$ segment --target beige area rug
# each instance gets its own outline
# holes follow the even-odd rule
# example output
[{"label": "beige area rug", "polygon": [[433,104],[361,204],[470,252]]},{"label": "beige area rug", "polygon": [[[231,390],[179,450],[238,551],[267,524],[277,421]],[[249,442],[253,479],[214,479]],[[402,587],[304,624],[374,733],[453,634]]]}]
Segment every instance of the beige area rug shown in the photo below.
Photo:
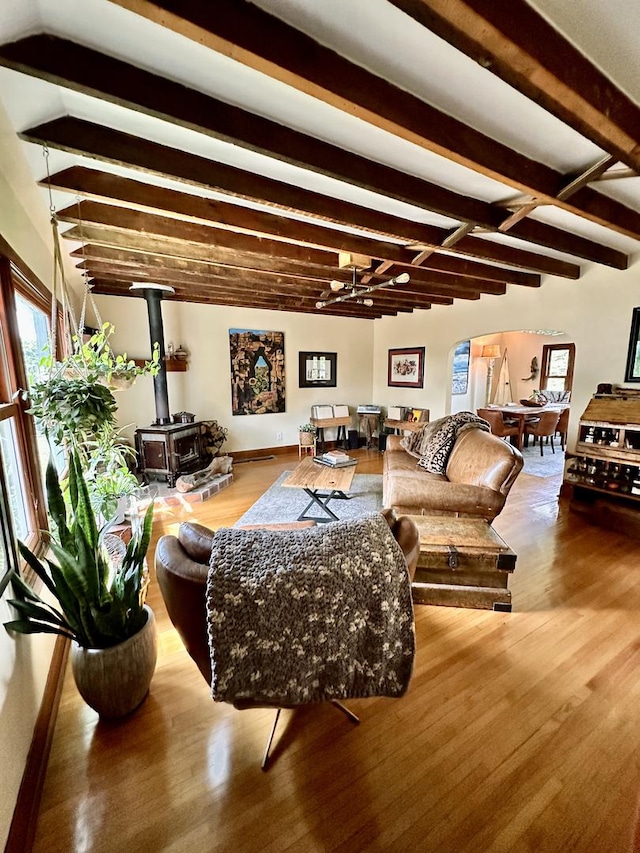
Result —
[{"label": "beige area rug", "polygon": [[[282,483],[292,472],[286,471],[278,479],[238,521],[235,525],[272,523],[296,521],[311,500],[303,489],[286,487],[282,487]],[[382,509],[382,475],[354,475],[349,500],[332,500],[328,505],[340,519],[353,518]],[[315,509],[311,508],[308,513],[315,516]]]}]

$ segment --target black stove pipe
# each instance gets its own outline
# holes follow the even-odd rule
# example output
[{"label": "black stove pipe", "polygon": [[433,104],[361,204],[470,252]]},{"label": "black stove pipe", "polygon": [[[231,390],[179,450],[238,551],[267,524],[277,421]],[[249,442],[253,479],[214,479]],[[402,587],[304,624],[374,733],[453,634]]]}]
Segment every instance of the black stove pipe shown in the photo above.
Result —
[{"label": "black stove pipe", "polygon": [[151,349],[152,354],[157,342],[159,348],[160,364],[160,370],[154,378],[154,388],[156,419],[153,425],[165,425],[171,423],[169,408],[166,365],[164,360],[165,350],[163,324],[161,306],[162,297],[164,292],[174,292],[173,288],[167,286],[141,283],[132,285],[131,290],[141,290],[147,304]]}]

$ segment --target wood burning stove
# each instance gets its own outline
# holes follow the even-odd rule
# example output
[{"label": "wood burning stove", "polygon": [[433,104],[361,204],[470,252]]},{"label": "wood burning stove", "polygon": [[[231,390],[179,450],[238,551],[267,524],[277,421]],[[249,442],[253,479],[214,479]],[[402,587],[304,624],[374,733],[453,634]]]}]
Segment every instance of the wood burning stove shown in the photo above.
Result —
[{"label": "wood burning stove", "polygon": [[157,424],[136,430],[135,437],[140,469],[146,480],[159,476],[166,476],[169,487],[174,488],[178,474],[193,472],[204,467],[200,422],[185,424]]},{"label": "wood burning stove", "polygon": [[174,292],[173,287],[145,282],[133,284],[130,289],[141,292],[147,304],[150,334],[151,350],[158,344],[161,356],[159,373],[154,378],[154,389],[156,412],[156,421],[148,427],[136,429],[135,440],[138,457],[139,469],[147,482],[150,477],[166,476],[169,487],[174,488],[178,474],[194,472],[204,467],[200,422],[172,423],[169,413],[163,326],[161,310],[161,301],[164,294]]}]

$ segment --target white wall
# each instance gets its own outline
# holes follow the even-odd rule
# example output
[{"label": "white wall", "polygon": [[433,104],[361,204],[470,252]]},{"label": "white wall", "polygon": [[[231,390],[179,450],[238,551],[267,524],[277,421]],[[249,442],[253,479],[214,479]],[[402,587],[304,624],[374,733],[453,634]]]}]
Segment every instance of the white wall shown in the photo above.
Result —
[{"label": "white wall", "polygon": [[[190,410],[200,419],[215,418],[230,431],[224,450],[243,450],[295,444],[298,425],[309,418],[310,406],[316,403],[346,403],[353,407],[364,402],[429,408],[432,420],[454,410],[473,409],[484,404],[486,365],[479,357],[482,343],[494,342],[507,347],[515,400],[529,395],[538,382],[525,382],[533,354],[541,364],[542,344],[567,341],[577,344],[569,440],[570,446],[580,416],[599,382],[623,383],[632,309],[640,303],[639,266],[635,262],[625,271],[589,266],[578,282],[547,276],[540,288],[510,286],[506,296],[488,297],[372,322],[310,315],[163,302],[165,343],[182,344],[191,352],[188,372],[168,374],[170,411]],[[279,330],[285,332],[286,382],[286,413],[260,416],[231,416],[228,330],[235,327]],[[115,323],[114,347],[134,357],[148,356],[150,348],[146,304],[140,299],[96,297],[104,320]],[[424,389],[389,388],[387,384],[388,348],[426,346]],[[338,385],[336,389],[298,389],[298,351],[337,351],[338,355]],[[149,425],[155,417],[152,380],[144,377],[131,389],[118,392],[121,424]],[[456,343],[472,338],[469,392],[465,397],[450,397],[451,360]],[[525,329],[553,329],[565,332],[557,337],[522,334]]]},{"label": "white wall", "polygon": [[[450,389],[451,360],[453,349],[457,342],[494,333],[527,329],[558,329],[566,333],[563,338],[553,339],[572,341],[577,344],[572,399],[569,444],[573,445],[578,420],[599,382],[623,383],[633,306],[640,305],[640,268],[635,257],[629,269],[622,271],[593,266],[587,267],[579,280],[571,281],[554,277],[544,277],[540,289],[510,285],[506,295],[494,297],[485,294],[479,301],[460,301],[449,307],[435,306],[429,310],[376,321],[375,335],[373,397],[377,400],[427,406],[433,420],[447,413],[451,404]],[[387,387],[387,355],[389,347],[426,346],[424,391],[403,391],[404,398],[400,399],[396,389]],[[477,394],[483,388],[484,374],[475,378]],[[526,390],[530,383],[522,383],[517,386]]]},{"label": "white wall", "polygon": [[[215,419],[230,432],[222,451],[236,451],[298,444],[298,425],[308,422],[313,404],[346,404],[355,409],[358,404],[371,402],[373,367],[371,356],[373,349],[374,325],[372,321],[311,315],[171,302],[169,298],[162,303],[165,344],[182,345],[191,353],[187,372],[167,374],[170,412],[191,411],[200,419]],[[286,412],[278,414],[231,416],[229,328],[263,329],[284,332],[286,384]],[[115,324],[113,346],[116,351],[126,350],[130,357],[150,357],[149,331],[146,306],[142,299],[124,299],[117,297],[96,297],[102,318]],[[328,351],[337,353],[337,388],[298,388],[298,355],[300,351]],[[132,388],[117,392],[120,424],[150,425],[155,417],[152,379],[143,377]],[[130,438],[132,428],[126,430]]]}]

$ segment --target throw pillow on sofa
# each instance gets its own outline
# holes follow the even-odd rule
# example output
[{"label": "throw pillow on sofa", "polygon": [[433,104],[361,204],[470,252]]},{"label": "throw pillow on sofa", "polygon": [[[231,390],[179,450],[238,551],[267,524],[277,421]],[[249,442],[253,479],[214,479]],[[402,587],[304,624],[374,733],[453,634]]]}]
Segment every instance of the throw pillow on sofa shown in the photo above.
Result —
[{"label": "throw pillow on sofa", "polygon": [[479,428],[490,432],[489,423],[470,412],[460,412],[453,415],[442,418],[428,425],[432,429],[423,432],[423,452],[417,464],[421,468],[431,473],[444,475],[449,456],[457,438],[464,430],[472,428]]},{"label": "throw pillow on sofa", "polygon": [[421,443],[423,434],[426,428],[431,425],[427,423],[422,427],[415,431],[410,432],[402,437],[400,441],[400,446],[408,453],[416,458],[420,458],[421,454],[417,448]]}]

